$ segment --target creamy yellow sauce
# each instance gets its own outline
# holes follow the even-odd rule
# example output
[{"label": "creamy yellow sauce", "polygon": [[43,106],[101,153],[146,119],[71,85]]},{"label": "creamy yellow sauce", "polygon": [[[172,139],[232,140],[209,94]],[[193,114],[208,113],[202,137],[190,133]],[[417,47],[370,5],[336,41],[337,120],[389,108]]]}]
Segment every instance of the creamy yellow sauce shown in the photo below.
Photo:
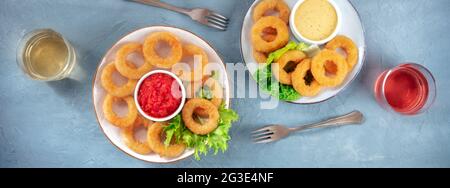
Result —
[{"label": "creamy yellow sauce", "polygon": [[335,9],[332,5],[328,0],[305,0],[298,8],[296,11],[294,21],[295,26],[302,36],[306,38],[314,41],[318,41],[323,40],[330,36],[333,33],[337,26],[337,14]]}]

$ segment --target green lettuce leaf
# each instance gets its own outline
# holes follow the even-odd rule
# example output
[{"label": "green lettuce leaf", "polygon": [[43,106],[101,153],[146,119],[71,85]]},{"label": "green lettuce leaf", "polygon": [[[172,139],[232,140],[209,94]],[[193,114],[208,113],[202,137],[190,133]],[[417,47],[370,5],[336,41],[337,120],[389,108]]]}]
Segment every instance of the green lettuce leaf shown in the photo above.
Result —
[{"label": "green lettuce leaf", "polygon": [[266,65],[258,69],[253,75],[259,86],[262,91],[267,93],[273,96],[278,98],[279,100],[288,101],[293,101],[297,100],[301,97],[299,93],[295,91],[295,90],[292,86],[279,83],[276,79],[272,79],[271,64],[272,62],[276,61],[283,55],[287,52],[291,50],[299,50],[306,51],[310,46],[305,43],[298,43],[291,41],[284,47],[273,52],[269,54],[266,63]]},{"label": "green lettuce leaf", "polygon": [[205,99],[210,100],[213,98],[213,93],[210,87],[206,86],[203,87],[203,88],[198,91],[196,95],[197,97]]},{"label": "green lettuce leaf", "polygon": [[296,42],[292,41],[291,41],[284,47],[273,52],[269,54],[267,60],[266,59],[266,64],[270,64],[274,61],[277,61],[282,55],[291,50],[297,49],[298,46]]}]

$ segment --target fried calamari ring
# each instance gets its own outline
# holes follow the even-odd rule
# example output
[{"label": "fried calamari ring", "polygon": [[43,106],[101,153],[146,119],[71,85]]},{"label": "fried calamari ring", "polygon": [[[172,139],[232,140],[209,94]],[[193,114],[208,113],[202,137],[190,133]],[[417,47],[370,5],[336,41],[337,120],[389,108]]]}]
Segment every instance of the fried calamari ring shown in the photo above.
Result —
[{"label": "fried calamari ring", "polygon": [[278,12],[279,16],[280,19],[286,24],[290,23],[289,22],[290,13],[290,9],[288,5],[282,0],[263,0],[257,5],[256,6],[253,11],[253,21],[255,22],[264,17],[269,10],[273,10]]},{"label": "fried calamari ring", "polygon": [[[219,114],[217,107],[211,102],[205,99],[190,99],[185,105],[182,111],[182,118],[187,128],[193,132],[193,133],[201,135],[205,135],[215,130],[218,126]],[[203,125],[197,122],[193,119],[193,115],[194,111],[198,108],[201,108],[208,112],[208,118]]]},{"label": "fried calamari ring", "polygon": [[286,66],[290,63],[295,63],[290,65],[294,68],[295,68],[296,64],[300,63],[302,60],[306,58],[306,56],[302,51],[296,50],[291,50],[282,55],[277,62],[272,64],[272,71],[274,75],[274,76],[280,83],[288,85],[292,85],[291,77],[291,73],[286,71]]},{"label": "fried calamari ring", "polygon": [[126,128],[122,129],[121,134],[124,142],[129,148],[137,153],[145,155],[146,154],[151,153],[151,150],[149,145],[148,142],[141,142],[135,138],[135,130],[141,126],[145,127],[143,118],[140,116],[138,116],[135,121],[132,125]]},{"label": "fried calamari ring", "polygon": [[[143,53],[146,61],[150,62],[153,65],[160,68],[170,68],[181,60],[182,56],[182,46],[180,40],[176,36],[169,32],[156,32],[149,35],[145,40],[143,46]],[[156,48],[159,41],[164,41],[171,47],[171,51],[170,56],[166,57],[162,57],[157,53]]]},{"label": "fried calamari ring", "polygon": [[[206,81],[203,85],[203,87],[207,87],[211,90],[212,94],[212,99],[210,100],[213,105],[217,108],[222,104],[223,98],[223,89],[219,82],[216,80],[212,78],[211,78],[207,80]],[[209,114],[208,111],[207,111],[201,107],[197,108],[194,111],[195,114],[201,117],[208,117]]]},{"label": "fried calamari ring", "polygon": [[314,79],[311,72],[310,73],[311,65],[311,61],[310,59],[306,59],[299,63],[296,67],[296,68],[292,74],[291,73],[293,87],[297,92],[303,96],[310,97],[315,96],[319,93],[321,89],[321,85]]},{"label": "fried calamari ring", "polygon": [[[105,117],[105,119],[109,121],[112,124],[118,127],[122,128],[126,128],[132,126],[132,125],[135,121],[138,115],[138,112],[133,98],[131,97],[120,98],[112,96],[113,95],[108,94],[107,96],[106,94],[103,104],[103,110]],[[124,100],[127,104],[128,110],[128,112],[125,117],[119,117],[113,110],[113,103],[120,101],[120,100]]]},{"label": "fried calamari ring", "polygon": [[154,122],[151,120],[144,118],[142,116],[138,116],[141,117],[142,123],[143,121],[143,126],[146,127],[150,127]]},{"label": "fried calamari ring", "polygon": [[255,50],[253,50],[253,56],[256,62],[261,64],[265,64],[267,59],[267,54],[262,52],[259,52]]},{"label": "fried calamari ring", "polygon": [[128,81],[125,85],[119,86],[115,84],[112,78],[112,76],[113,72],[117,71],[114,63],[109,63],[111,64],[106,65],[102,72],[101,78],[101,82],[104,89],[111,95],[118,97],[125,97],[131,95],[134,91],[137,81],[132,79],[128,79]]},{"label": "fried calamari ring", "polygon": [[143,65],[138,68],[130,66],[128,65],[132,62],[127,61],[127,56],[134,52],[136,52],[142,54],[142,45],[138,43],[128,43],[123,46],[117,51],[116,56],[115,66],[118,72],[125,77],[129,78],[130,79],[138,79],[148,72],[152,69],[152,65],[148,62],[146,61]]},{"label": "fried calamari ring", "polygon": [[163,142],[162,139],[163,130],[164,126],[168,126],[167,125],[159,122],[155,122],[152,126],[148,128],[147,135],[147,140],[151,150],[163,157],[168,157],[172,158],[181,155],[184,151],[186,147],[183,143],[172,144],[166,147]]},{"label": "fried calamari ring", "polygon": [[357,63],[358,59],[358,49],[355,43],[349,38],[345,36],[344,36],[341,35],[337,36],[328,43],[326,44],[325,48],[332,50],[336,50],[336,49],[340,48],[344,50],[347,56],[346,60],[348,65],[349,70],[353,69],[354,65]]},{"label": "fried calamari ring", "polygon": [[[271,42],[275,40],[277,34],[277,30],[269,27],[264,29],[262,34],[261,37],[264,41]],[[264,64],[265,64],[267,59],[268,55],[267,53],[256,51],[254,48],[253,50],[253,56],[257,63]]]},{"label": "fried calamari ring", "polygon": [[[251,33],[251,37],[253,46],[256,51],[265,52],[271,52],[283,47],[288,43],[289,39],[289,31],[287,25],[280,19],[276,17],[272,16],[267,16],[260,19],[253,25]],[[272,41],[268,42],[262,38],[261,34],[263,34],[265,28],[272,28],[276,29],[276,38]]]},{"label": "fried calamari ring", "polygon": [[[348,71],[348,66],[345,58],[338,54],[337,52],[326,49],[323,50],[317,55],[313,58],[311,66],[311,71],[314,77],[321,85],[326,86],[337,86],[343,82]],[[326,71],[325,66],[326,63],[331,63],[335,64],[337,69],[335,75],[327,75],[330,74]]]},{"label": "fried calamari ring", "polygon": [[[208,63],[208,56],[205,51],[201,48],[193,44],[183,45],[183,56],[194,56],[193,60],[194,60],[193,64],[194,70],[189,72],[181,70],[180,71],[176,73],[180,78],[181,80],[186,81],[198,81],[202,79],[203,77],[203,72],[204,68]],[[200,57],[201,62],[195,62],[195,57]],[[200,63],[200,65],[196,65],[196,63]]]}]

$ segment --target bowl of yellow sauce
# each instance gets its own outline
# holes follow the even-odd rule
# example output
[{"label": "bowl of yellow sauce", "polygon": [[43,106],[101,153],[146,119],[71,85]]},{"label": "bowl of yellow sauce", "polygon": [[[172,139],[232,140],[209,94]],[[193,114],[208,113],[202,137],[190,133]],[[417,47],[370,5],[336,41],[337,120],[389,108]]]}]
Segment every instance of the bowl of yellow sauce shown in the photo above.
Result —
[{"label": "bowl of yellow sauce", "polygon": [[307,43],[312,44],[320,45],[326,43],[335,37],[338,33],[341,22],[341,16],[339,8],[336,3],[332,0],[299,0],[294,6],[291,13],[290,18],[290,27],[295,37],[299,40]]}]

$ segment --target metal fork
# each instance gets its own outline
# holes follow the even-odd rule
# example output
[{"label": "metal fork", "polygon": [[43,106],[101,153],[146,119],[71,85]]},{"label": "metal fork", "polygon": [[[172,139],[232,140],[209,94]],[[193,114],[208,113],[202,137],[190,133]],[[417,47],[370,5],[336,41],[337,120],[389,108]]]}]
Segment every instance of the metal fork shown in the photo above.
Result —
[{"label": "metal fork", "polygon": [[361,124],[364,118],[362,113],[358,111],[354,111],[348,114],[336,117],[323,121],[316,123],[311,124],[297,127],[293,128],[289,128],[282,125],[272,125],[253,131],[252,134],[253,141],[256,143],[267,143],[276,141],[286,137],[291,133],[305,130],[309,129],[320,128],[336,127],[346,125],[357,124]]},{"label": "metal fork", "polygon": [[162,2],[158,0],[126,0],[140,3],[152,6],[163,8],[183,14],[187,15],[193,19],[194,20],[204,25],[218,29],[222,31],[225,31],[229,22],[228,18],[220,14],[207,9],[202,8],[198,8],[190,9],[178,7],[165,3]]}]

